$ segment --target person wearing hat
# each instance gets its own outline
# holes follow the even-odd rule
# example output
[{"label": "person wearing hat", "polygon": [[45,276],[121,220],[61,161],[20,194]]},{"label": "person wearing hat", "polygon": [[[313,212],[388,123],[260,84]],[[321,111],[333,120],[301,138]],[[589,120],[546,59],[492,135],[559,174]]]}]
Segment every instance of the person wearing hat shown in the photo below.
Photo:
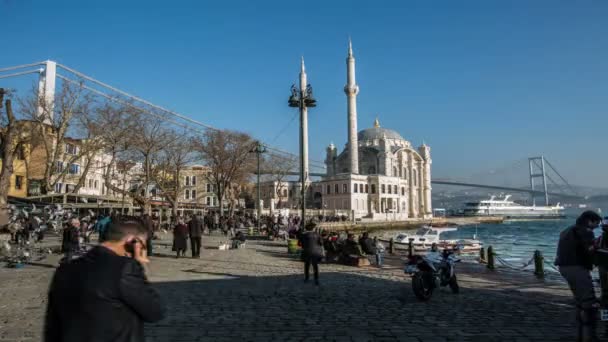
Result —
[{"label": "person wearing hat", "polygon": [[578,341],[599,341],[596,335],[597,317],[599,303],[595,295],[591,274],[593,267],[596,247],[593,230],[599,226],[602,220],[601,216],[593,211],[586,211],[577,218],[576,224],[562,231],[559,238],[555,263],[559,268],[559,272],[566,280],[571,290],[576,303],[577,315]]},{"label": "person wearing hat", "polygon": [[314,274],[315,285],[319,286],[319,271],[318,264],[323,257],[323,244],[320,235],[314,231],[316,224],[310,221],[305,227],[305,232],[303,232],[300,238],[302,249],[302,256],[305,263],[305,282],[309,281],[310,266],[312,265]]}]

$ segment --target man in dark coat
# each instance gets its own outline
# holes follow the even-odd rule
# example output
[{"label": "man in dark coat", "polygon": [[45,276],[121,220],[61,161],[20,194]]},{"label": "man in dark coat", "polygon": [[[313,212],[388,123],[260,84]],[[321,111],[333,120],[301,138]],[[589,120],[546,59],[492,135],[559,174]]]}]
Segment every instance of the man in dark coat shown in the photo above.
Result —
[{"label": "man in dark coat", "polygon": [[68,262],[72,259],[73,255],[78,251],[79,247],[79,234],[80,222],[77,218],[73,218],[69,220],[69,221],[63,231],[62,238],[62,252],[64,253],[65,261]]},{"label": "man in dark coat", "polygon": [[315,224],[311,222],[306,225],[306,231],[301,235],[300,240],[302,247],[302,254],[305,264],[305,282],[308,282],[310,267],[312,264],[314,275],[315,285],[319,286],[319,273],[318,264],[323,257],[323,244],[320,235],[314,232]]},{"label": "man in dark coat", "polygon": [[62,264],[56,271],[50,286],[44,331],[44,342],[144,342],[144,322],[156,322],[163,318],[165,312],[159,296],[148,282],[144,269],[149,260],[145,252],[146,230],[138,222],[111,223],[107,233],[107,240],[89,251],[86,255],[69,263]]},{"label": "man in dark coat", "polygon": [[555,263],[559,268],[560,274],[566,279],[576,301],[579,341],[597,341],[596,330],[599,303],[595,295],[594,287],[591,276],[591,271],[593,267],[595,247],[593,230],[599,226],[601,218],[598,214],[592,211],[586,211],[577,218],[575,225],[568,228],[561,232],[558,244]]},{"label": "man in dark coat", "polygon": [[196,215],[193,215],[191,219],[188,223],[189,234],[191,243],[192,257],[195,258],[200,257],[201,241],[203,230],[203,224]]}]

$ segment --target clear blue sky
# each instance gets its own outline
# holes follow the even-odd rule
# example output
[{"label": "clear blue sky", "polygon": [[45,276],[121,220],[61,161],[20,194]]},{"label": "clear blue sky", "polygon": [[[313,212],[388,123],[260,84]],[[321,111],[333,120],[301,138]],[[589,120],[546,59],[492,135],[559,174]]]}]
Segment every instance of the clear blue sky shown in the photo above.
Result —
[{"label": "clear blue sky", "polygon": [[[283,148],[297,153],[297,119],[276,139],[277,134],[294,118],[295,110],[286,106],[290,85],[296,81],[301,54],[305,57],[308,75],[320,105],[309,113],[311,159],[323,160],[325,147],[332,141],[342,150],[346,137],[345,60],[348,35],[352,37],[357,64],[359,129],[370,127],[376,115],[384,127],[393,128],[417,146],[424,140],[433,148],[434,177],[469,175],[533,155],[544,153],[573,183],[607,187],[608,156],[608,1],[301,1],[95,1],[60,1],[0,0],[1,67],[52,59],[149,100],[217,127],[243,130]],[[26,91],[22,81],[2,81],[3,85]]]}]

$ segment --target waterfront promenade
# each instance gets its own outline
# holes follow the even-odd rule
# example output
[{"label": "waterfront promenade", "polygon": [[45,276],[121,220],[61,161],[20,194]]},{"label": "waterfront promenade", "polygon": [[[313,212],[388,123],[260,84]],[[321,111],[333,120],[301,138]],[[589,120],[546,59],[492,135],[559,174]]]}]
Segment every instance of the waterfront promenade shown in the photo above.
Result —
[{"label": "waterfront promenade", "polygon": [[[204,237],[202,259],[174,258],[167,235],[162,241],[158,241],[155,250],[160,255],[152,258],[151,279],[166,301],[169,309],[167,318],[159,323],[145,327],[148,341],[453,341],[575,341],[575,331],[570,295],[562,282],[551,280],[539,281],[529,273],[503,271],[489,272],[479,265],[459,264],[458,273],[461,289],[460,295],[454,295],[442,288],[428,303],[417,302],[412,292],[409,279],[402,274],[399,257],[388,257],[388,267],[381,270],[371,267],[355,268],[338,265],[321,265],[321,287],[302,283],[302,264],[286,254],[286,243],[261,240],[248,241],[245,249],[222,251],[214,249],[222,238],[218,236]],[[40,341],[47,287],[58,257],[53,255],[37,266],[27,266],[21,270],[0,268],[0,341]]]}]

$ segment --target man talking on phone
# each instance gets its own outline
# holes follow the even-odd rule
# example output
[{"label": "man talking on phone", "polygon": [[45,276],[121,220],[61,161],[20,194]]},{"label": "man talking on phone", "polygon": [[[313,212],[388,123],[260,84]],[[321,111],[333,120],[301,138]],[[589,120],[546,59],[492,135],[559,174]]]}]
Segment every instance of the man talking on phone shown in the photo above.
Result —
[{"label": "man talking on phone", "polygon": [[147,281],[145,268],[149,262],[146,253],[146,245],[147,231],[141,223],[134,221],[112,223],[107,232],[105,242],[95,247],[82,257],[61,265],[56,271],[50,286],[44,332],[44,341],[49,342],[69,342],[73,341],[102,342],[137,342],[144,341],[144,322],[155,322],[161,320],[166,312],[158,294]]}]

